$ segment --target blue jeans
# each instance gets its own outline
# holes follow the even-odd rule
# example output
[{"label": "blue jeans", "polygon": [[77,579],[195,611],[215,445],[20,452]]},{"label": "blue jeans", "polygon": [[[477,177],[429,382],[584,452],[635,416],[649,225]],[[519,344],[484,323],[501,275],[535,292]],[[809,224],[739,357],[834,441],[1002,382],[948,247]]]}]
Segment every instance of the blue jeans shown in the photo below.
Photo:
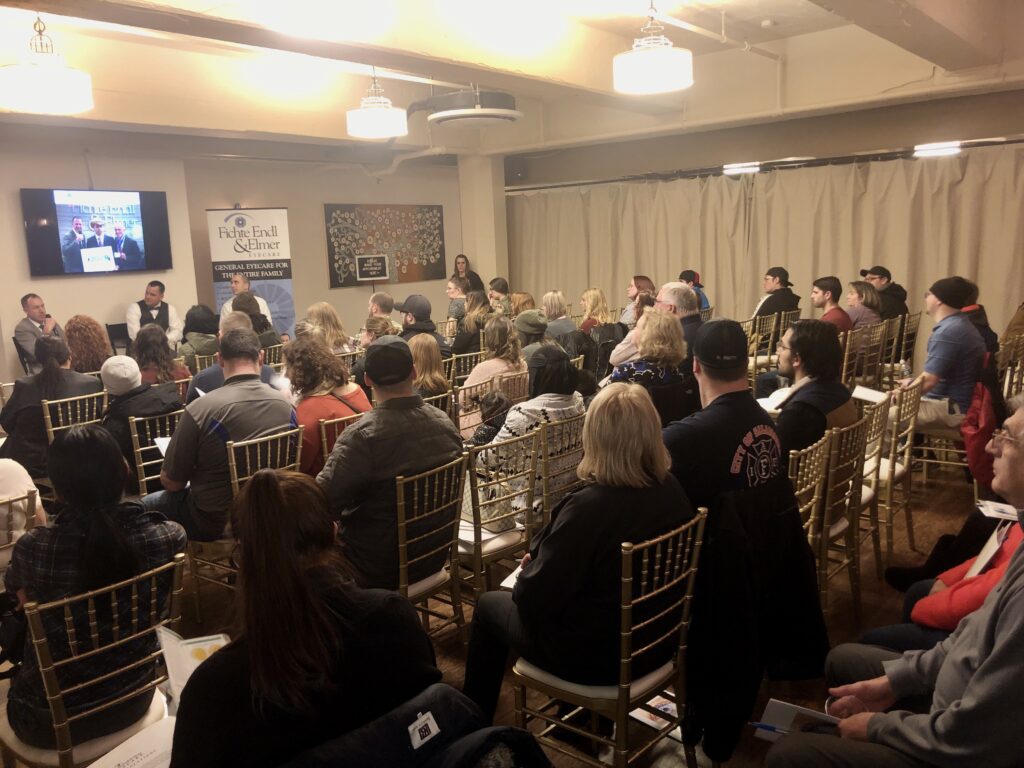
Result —
[{"label": "blue jeans", "polygon": [[184,528],[189,539],[197,541],[214,541],[221,537],[221,532],[211,533],[208,525],[204,525],[196,520],[188,501],[190,489],[186,488],[180,491],[157,491],[142,498],[141,502],[146,509],[161,512],[167,519],[180,524]]},{"label": "blue jeans", "polygon": [[876,628],[865,632],[858,641],[862,644],[875,645],[901,652],[912,650],[929,650],[950,635],[948,631],[923,626],[912,621],[911,617],[912,611],[917,602],[928,595],[936,579],[925,579],[915,583],[906,591],[903,610],[903,623]]}]

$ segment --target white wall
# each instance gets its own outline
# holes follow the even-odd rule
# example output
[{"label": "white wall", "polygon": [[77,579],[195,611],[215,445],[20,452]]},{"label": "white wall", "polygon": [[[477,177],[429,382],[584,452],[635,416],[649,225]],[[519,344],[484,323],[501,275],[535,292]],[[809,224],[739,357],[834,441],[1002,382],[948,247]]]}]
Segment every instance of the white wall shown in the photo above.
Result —
[{"label": "white wall", "polygon": [[[15,325],[24,317],[19,300],[24,293],[35,292],[43,298],[50,313],[63,325],[71,315],[90,314],[101,323],[124,322],[126,305],[142,298],[146,283],[157,278],[167,285],[166,299],[183,313],[197,298],[183,163],[179,160],[88,154],[88,163],[83,149],[72,142],[56,144],[40,141],[7,141],[0,130],[0,230],[5,245],[0,250],[3,268],[0,283],[0,368],[4,381],[10,381],[23,374],[11,341]],[[32,278],[30,274],[19,193],[20,188],[56,188],[87,189],[91,187],[98,189],[164,191],[167,195],[171,247],[174,266],[173,270],[119,275]]]}]

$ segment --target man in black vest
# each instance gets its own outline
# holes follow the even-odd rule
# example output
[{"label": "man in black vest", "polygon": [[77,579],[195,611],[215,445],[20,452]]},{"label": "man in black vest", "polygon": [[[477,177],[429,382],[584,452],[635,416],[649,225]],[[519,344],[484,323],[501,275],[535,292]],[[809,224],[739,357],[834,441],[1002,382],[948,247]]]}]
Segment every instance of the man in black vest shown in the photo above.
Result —
[{"label": "man in black vest", "polygon": [[128,306],[126,314],[126,320],[129,337],[134,340],[140,328],[151,323],[159,325],[166,333],[169,345],[174,349],[182,337],[183,324],[174,307],[164,302],[165,285],[161,282],[155,280],[148,283],[143,299]]}]

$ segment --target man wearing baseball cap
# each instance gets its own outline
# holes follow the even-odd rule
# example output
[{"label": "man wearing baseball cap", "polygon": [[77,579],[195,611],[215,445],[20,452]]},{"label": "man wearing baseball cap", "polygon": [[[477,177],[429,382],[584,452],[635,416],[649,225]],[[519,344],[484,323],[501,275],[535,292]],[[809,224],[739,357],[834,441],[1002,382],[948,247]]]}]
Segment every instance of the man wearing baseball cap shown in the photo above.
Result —
[{"label": "man wearing baseball cap", "polygon": [[885,266],[874,266],[867,269],[861,269],[860,274],[865,280],[873,285],[880,295],[881,305],[880,317],[884,320],[899,316],[908,314],[909,310],[906,303],[907,293],[902,286],[893,282],[890,271]]},{"label": "man wearing baseball cap", "polygon": [[[396,589],[398,585],[398,552],[395,477],[419,474],[452,461],[462,453],[462,440],[458,431],[443,411],[426,403],[412,391],[416,373],[409,344],[397,337],[385,335],[368,345],[365,356],[364,379],[373,391],[376,406],[341,433],[316,480],[327,494],[333,516],[341,523],[340,539],[362,587]],[[443,565],[444,552],[437,559],[428,558],[410,566],[410,584],[438,572]],[[459,509],[452,509],[452,515],[459,515]]]},{"label": "man wearing baseball cap", "polygon": [[793,310],[799,307],[800,297],[792,292],[788,271],[782,267],[771,267],[766,272],[763,281],[763,286],[765,293],[755,309],[753,317],[772,315],[780,312]]},{"label": "man wearing baseball cap", "polygon": [[401,338],[407,342],[413,337],[422,333],[428,333],[434,337],[439,346],[442,358],[448,358],[452,356],[451,347],[437,331],[435,323],[431,319],[432,308],[430,301],[424,295],[412,294],[403,303],[395,305],[395,309],[404,314],[402,323],[403,327]]},{"label": "man wearing baseball cap", "polygon": [[699,300],[699,309],[704,310],[710,308],[710,302],[704,291],[704,286],[701,282],[700,274],[693,270],[687,269],[680,272],[679,277],[679,281],[684,283],[693,289],[697,295]]}]

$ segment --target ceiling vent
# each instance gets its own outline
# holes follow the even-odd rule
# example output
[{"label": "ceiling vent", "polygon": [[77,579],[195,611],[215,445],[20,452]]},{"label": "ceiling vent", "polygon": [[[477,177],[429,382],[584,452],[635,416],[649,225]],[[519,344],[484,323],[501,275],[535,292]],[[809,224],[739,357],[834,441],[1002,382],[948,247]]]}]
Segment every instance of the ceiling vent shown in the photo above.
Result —
[{"label": "ceiling vent", "polygon": [[473,89],[454,92],[436,96],[410,104],[406,111],[409,116],[418,111],[428,111],[427,121],[432,125],[462,128],[486,128],[510,124],[519,120],[525,115],[516,109],[515,99],[511,94]]}]

